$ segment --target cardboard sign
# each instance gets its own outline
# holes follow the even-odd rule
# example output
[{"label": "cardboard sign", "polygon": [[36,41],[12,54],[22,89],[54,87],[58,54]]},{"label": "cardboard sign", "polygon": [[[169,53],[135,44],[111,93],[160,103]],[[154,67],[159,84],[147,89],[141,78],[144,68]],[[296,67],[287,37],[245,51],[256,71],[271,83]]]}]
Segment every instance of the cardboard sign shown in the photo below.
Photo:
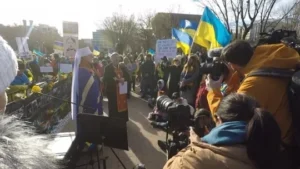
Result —
[{"label": "cardboard sign", "polygon": [[156,45],[156,50],[155,61],[158,61],[165,56],[168,58],[175,58],[177,54],[176,41],[175,39],[165,39],[161,40],[157,40]]}]

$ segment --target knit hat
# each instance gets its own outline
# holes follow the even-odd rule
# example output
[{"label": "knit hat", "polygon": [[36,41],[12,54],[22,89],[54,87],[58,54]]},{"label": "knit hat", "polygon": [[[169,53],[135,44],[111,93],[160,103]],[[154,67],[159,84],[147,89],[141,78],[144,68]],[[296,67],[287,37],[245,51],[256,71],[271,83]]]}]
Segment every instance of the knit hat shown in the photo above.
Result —
[{"label": "knit hat", "polygon": [[4,92],[14,79],[17,74],[18,67],[17,58],[14,51],[13,50],[5,40],[0,36],[0,94]]}]

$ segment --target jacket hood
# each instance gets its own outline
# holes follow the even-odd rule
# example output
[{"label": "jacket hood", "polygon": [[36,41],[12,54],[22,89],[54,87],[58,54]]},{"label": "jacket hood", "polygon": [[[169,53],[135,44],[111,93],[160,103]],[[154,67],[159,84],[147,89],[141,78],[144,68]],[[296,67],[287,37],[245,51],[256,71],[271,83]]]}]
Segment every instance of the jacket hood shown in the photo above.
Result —
[{"label": "jacket hood", "polygon": [[244,165],[252,166],[254,167],[253,163],[250,160],[247,155],[247,151],[245,146],[240,144],[229,146],[216,146],[212,145],[202,142],[196,142],[198,143],[193,142],[194,145],[204,149],[208,149],[213,152],[213,153],[221,156],[225,158],[223,159],[230,159],[246,164]]},{"label": "jacket hood", "polygon": [[297,51],[291,48],[286,46],[283,44],[275,44],[271,45],[261,45],[257,47],[256,48],[252,57],[250,61],[244,69],[244,74],[247,74],[254,70],[258,69],[259,68],[267,68],[271,67],[275,68],[292,69],[296,68],[296,65],[300,63],[300,57]]}]

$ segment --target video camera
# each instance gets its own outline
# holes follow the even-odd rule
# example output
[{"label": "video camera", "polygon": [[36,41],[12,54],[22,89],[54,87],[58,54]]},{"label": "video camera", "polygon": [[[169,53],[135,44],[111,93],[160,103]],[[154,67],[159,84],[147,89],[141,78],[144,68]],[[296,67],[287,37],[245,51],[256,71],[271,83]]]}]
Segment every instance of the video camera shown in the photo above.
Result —
[{"label": "video camera", "polygon": [[[189,143],[189,131],[191,126],[194,131],[199,137],[203,137],[205,132],[205,126],[211,126],[206,124],[206,119],[203,122],[204,116],[211,119],[210,112],[206,110],[197,111],[196,115],[191,114],[189,105],[185,105],[178,103],[167,96],[159,96],[157,99],[157,109],[164,112],[168,113],[168,120],[166,136],[166,141],[165,141],[167,149],[167,155],[168,159],[177,154],[177,152],[186,147]],[[168,129],[172,130],[173,139],[168,139]],[[162,145],[162,142],[158,143]]]},{"label": "video camera", "polygon": [[211,58],[213,58],[212,62],[205,63],[201,63],[200,66],[200,70],[199,68],[200,74],[210,74],[212,79],[214,80],[218,80],[219,79],[221,75],[227,76],[229,72],[229,71],[226,65],[220,58],[222,51],[223,48],[218,48],[216,49],[210,50],[208,53],[208,57]]},{"label": "video camera", "polygon": [[157,109],[168,114],[168,127],[172,128],[170,129],[175,129],[177,130],[185,128],[191,125],[191,119],[192,117],[190,111],[190,107],[191,106],[187,105],[180,104],[174,101],[167,96],[163,95],[164,96],[159,96],[156,101],[157,107]]}]

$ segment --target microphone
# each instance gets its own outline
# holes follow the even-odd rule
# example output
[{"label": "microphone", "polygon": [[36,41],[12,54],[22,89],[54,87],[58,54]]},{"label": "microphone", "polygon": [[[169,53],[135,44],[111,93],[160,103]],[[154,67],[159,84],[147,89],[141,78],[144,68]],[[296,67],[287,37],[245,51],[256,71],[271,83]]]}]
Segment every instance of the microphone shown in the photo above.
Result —
[{"label": "microphone", "polygon": [[35,85],[32,87],[32,93],[38,94],[49,97],[55,99],[68,103],[78,106],[85,108],[91,109],[95,109],[94,108],[87,106],[82,105],[66,100],[50,95],[42,93],[41,90],[42,90],[39,86]]}]

